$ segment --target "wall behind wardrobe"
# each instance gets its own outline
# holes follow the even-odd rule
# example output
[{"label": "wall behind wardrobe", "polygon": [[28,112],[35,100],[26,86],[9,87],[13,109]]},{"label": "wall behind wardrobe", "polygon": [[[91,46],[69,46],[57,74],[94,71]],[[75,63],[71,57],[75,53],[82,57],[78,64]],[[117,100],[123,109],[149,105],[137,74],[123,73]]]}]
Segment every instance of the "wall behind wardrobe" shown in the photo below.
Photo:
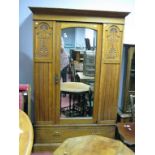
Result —
[{"label": "wall behind wardrobe", "polygon": [[134,44],[134,0],[82,0],[75,1],[71,0],[54,0],[50,1],[37,0],[20,0],[19,3],[19,82],[22,83],[30,83],[32,87],[32,101],[33,99],[33,42],[32,21],[32,14],[28,7],[30,6],[45,7],[69,8],[78,9],[103,10],[118,11],[132,12],[126,18],[125,27],[124,38],[123,42],[129,44]]}]

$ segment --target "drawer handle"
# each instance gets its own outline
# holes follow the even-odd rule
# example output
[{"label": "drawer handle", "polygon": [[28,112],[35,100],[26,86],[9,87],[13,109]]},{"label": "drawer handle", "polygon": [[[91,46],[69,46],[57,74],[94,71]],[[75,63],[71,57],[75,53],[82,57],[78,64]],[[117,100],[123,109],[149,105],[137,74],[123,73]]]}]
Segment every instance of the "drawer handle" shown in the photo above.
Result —
[{"label": "drawer handle", "polygon": [[64,155],[68,155],[68,152],[64,152]]},{"label": "drawer handle", "polygon": [[60,135],[60,132],[56,131],[55,134],[56,135]]},{"label": "drawer handle", "polygon": [[57,131],[54,133],[58,134],[61,133]]}]

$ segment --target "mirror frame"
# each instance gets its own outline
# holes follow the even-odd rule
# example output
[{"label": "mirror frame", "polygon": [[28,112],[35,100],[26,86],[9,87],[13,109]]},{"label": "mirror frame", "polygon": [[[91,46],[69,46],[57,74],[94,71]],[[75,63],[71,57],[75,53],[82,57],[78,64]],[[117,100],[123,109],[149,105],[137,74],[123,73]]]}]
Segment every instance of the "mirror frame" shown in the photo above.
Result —
[{"label": "mirror frame", "polygon": [[100,79],[101,61],[101,49],[102,51],[101,42],[103,41],[102,38],[102,24],[98,24],[74,22],[56,22],[56,35],[57,33],[55,40],[56,38],[56,51],[55,60],[57,68],[56,70],[56,74],[59,78],[60,81],[60,55],[61,39],[61,33],[62,29],[69,28],[86,28],[91,29],[96,31],[96,65],[95,70],[96,70],[95,74],[95,78],[94,97],[93,117],[81,117],[61,118],[60,115],[60,82],[56,85],[56,123],[63,124],[88,124],[95,123],[97,122],[98,114],[99,102],[98,104],[99,98],[99,93]]}]

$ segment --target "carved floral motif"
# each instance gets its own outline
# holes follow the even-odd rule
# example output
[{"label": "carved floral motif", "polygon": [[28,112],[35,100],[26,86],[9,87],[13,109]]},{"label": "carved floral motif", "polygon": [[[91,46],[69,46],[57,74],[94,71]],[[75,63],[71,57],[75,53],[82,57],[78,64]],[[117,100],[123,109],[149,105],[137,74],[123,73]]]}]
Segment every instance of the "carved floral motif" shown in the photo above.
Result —
[{"label": "carved floral motif", "polygon": [[46,23],[42,23],[38,26],[36,34],[38,47],[36,52],[35,55],[35,56],[40,57],[48,57],[49,55],[49,48],[51,43],[50,42],[52,36],[51,35],[51,30],[48,24]]},{"label": "carved floral motif", "polygon": [[114,26],[112,26],[107,30],[106,34],[107,40],[105,56],[106,59],[115,59],[119,58],[120,53],[119,49],[120,51],[120,41],[121,37],[120,35],[120,31],[118,27],[113,25]]}]

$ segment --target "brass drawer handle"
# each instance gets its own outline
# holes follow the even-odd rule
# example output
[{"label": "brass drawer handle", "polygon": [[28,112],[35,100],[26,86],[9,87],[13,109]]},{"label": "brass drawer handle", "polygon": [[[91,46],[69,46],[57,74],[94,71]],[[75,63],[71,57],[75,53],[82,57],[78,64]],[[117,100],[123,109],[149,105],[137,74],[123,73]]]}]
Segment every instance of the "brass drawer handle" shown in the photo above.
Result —
[{"label": "brass drawer handle", "polygon": [[59,136],[61,133],[59,131],[57,131],[53,133],[55,134],[53,135]]},{"label": "brass drawer handle", "polygon": [[60,132],[56,131],[55,134],[60,134]]},{"label": "brass drawer handle", "polygon": [[64,155],[68,155],[68,152],[64,152]]}]

